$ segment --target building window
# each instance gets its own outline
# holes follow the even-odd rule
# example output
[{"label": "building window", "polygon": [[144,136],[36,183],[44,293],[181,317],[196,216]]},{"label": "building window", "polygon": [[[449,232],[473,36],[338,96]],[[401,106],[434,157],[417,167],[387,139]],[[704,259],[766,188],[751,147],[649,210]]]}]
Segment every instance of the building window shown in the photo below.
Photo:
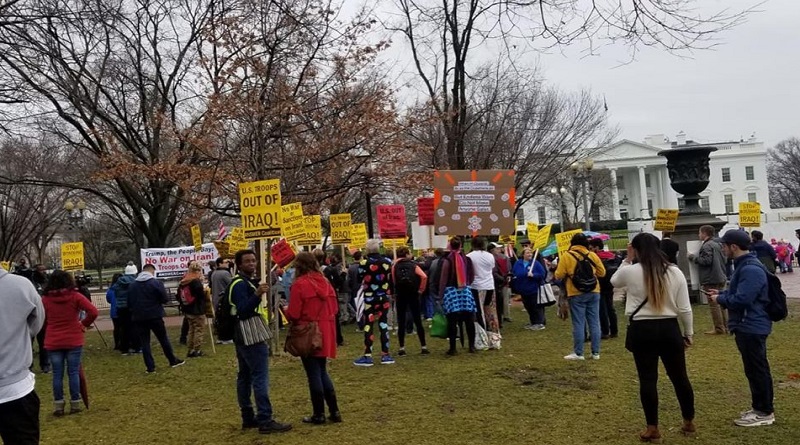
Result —
[{"label": "building window", "polygon": [[592,207],[590,214],[591,218],[591,220],[596,222],[601,220],[601,217],[600,206],[596,204],[595,203]]},{"label": "building window", "polygon": [[707,197],[702,197],[699,204],[701,208],[708,211],[710,208],[709,198]]},{"label": "building window", "polygon": [[754,167],[752,166],[746,166],[745,168],[746,176],[746,180],[751,181],[755,179],[754,176]]},{"label": "building window", "polygon": [[730,168],[726,167],[724,168],[722,168],[722,182],[730,182],[731,180],[730,172]]},{"label": "building window", "polygon": [[734,212],[733,197],[733,195],[729,194],[725,194],[724,197],[725,213],[729,214]]},{"label": "building window", "polygon": [[652,199],[648,199],[647,202],[648,213],[652,216],[654,212]]},{"label": "building window", "polygon": [[627,209],[621,209],[620,212],[620,219],[623,221],[627,221],[628,219],[628,213]]},{"label": "building window", "polygon": [[757,194],[753,192],[749,193],[747,195],[748,202],[758,202],[757,199]]},{"label": "building window", "polygon": [[678,206],[679,210],[683,210],[685,207],[686,206],[685,201],[683,198],[678,198]]},{"label": "building window", "polygon": [[547,223],[546,218],[546,209],[544,206],[540,206],[537,208],[538,224],[540,225],[544,225]]},{"label": "building window", "polygon": [[625,185],[624,178],[623,176],[617,176],[616,181],[618,191],[619,190],[623,190],[625,189]]},{"label": "building window", "polygon": [[519,208],[517,211],[516,215],[517,219],[517,225],[524,225],[526,220],[525,219],[525,215],[524,208]]},{"label": "building window", "polygon": [[648,172],[645,176],[645,182],[646,188],[650,188],[651,186],[651,176]]}]

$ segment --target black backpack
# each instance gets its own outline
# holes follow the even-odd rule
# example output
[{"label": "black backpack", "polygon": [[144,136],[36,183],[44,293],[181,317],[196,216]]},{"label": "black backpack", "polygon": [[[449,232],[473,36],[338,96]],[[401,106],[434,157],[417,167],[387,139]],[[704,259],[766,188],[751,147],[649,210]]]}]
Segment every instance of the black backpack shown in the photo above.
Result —
[{"label": "black backpack", "polygon": [[395,265],[394,270],[395,277],[394,278],[395,287],[402,291],[417,291],[419,288],[420,280],[416,273],[416,264],[414,261],[405,259],[400,261]]},{"label": "black backpack", "polygon": [[577,290],[583,293],[593,292],[597,285],[598,281],[595,275],[595,271],[593,262],[589,258],[588,254],[580,254],[581,258],[572,251],[568,252],[575,258],[577,262],[571,278],[573,284]]},{"label": "black backpack", "polygon": [[234,285],[242,281],[242,278],[237,276],[231,282],[226,289],[225,293],[219,300],[215,309],[215,313],[214,324],[216,328],[218,339],[224,341],[232,340],[234,336],[235,327],[237,320],[236,316],[232,314],[231,293]]},{"label": "black backpack", "polygon": [[765,306],[765,310],[772,322],[776,322],[784,320],[788,315],[787,301],[785,292],[782,289],[782,285],[780,279],[774,274],[766,271],[767,276],[768,296],[769,301]]}]

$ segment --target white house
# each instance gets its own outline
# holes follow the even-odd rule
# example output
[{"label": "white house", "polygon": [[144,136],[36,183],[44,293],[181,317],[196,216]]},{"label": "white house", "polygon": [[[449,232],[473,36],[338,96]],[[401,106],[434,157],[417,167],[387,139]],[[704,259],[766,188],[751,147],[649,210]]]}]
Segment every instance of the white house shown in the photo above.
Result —
[{"label": "white house", "polygon": [[[671,188],[665,158],[657,155],[661,151],[691,145],[715,146],[719,149],[710,155],[710,174],[709,185],[702,193],[701,205],[715,215],[733,214],[738,212],[738,203],[745,201],[760,202],[762,212],[770,212],[766,163],[766,147],[753,137],[747,140],[700,143],[688,140],[681,131],[672,142],[663,135],[648,136],[643,143],[626,140],[619,141],[593,153],[594,169],[607,171],[612,182],[611,203],[594,210],[593,219],[608,220],[625,220],[650,219],[657,208],[682,208],[683,204],[677,193]],[[526,220],[542,223],[559,222],[558,201],[549,196],[527,204],[524,214]]]}]

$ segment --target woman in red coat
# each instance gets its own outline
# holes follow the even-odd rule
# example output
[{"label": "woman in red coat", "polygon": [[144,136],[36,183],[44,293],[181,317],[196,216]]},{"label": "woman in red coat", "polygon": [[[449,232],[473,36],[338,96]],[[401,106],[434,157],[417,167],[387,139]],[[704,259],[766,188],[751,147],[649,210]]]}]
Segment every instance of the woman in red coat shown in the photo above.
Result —
[{"label": "woman in red coat", "polygon": [[[85,329],[90,327],[98,315],[98,310],[86,297],[77,290],[75,282],[71,274],[57,269],[50,276],[42,300],[46,316],[46,333],[44,345],[50,359],[53,372],[54,415],[59,416],[63,415],[65,406],[63,385],[64,364],[67,370],[70,396],[70,415],[81,411],[81,401],[79,372]],[[81,320],[82,311],[85,315]]]},{"label": "woman in red coat", "polygon": [[302,357],[302,361],[308,380],[313,410],[313,416],[302,419],[304,423],[325,424],[325,403],[327,403],[330,413],[329,419],[333,422],[342,422],[333,383],[326,369],[328,358],[336,358],[336,331],[335,320],[338,310],[338,302],[336,293],[328,281],[320,271],[320,266],[310,252],[300,252],[294,260],[296,277],[291,287],[289,305],[285,314],[290,323],[301,324],[313,321],[318,323],[322,336],[322,348],[309,357]]}]

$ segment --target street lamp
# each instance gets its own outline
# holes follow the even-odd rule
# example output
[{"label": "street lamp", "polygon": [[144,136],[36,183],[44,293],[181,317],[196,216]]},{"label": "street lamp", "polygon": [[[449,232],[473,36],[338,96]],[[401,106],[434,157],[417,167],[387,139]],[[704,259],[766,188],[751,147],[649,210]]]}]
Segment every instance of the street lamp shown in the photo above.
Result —
[{"label": "street lamp", "polygon": [[[366,215],[366,220],[368,239],[374,239],[373,217],[372,212],[371,193],[369,189],[369,185],[364,187],[363,193],[365,197]],[[355,155],[356,158],[368,165],[364,170],[368,170],[362,174],[368,181],[372,175],[373,165],[371,159],[371,154],[367,151],[359,148]]]},{"label": "street lamp", "polygon": [[573,163],[570,167],[571,170],[575,179],[581,181],[581,189],[583,197],[584,221],[584,229],[588,231],[590,230],[590,220],[589,216],[590,212],[589,206],[588,187],[589,180],[591,176],[591,172],[594,166],[594,161],[590,158],[584,158],[586,159],[579,160]]},{"label": "street lamp", "polygon": [[558,206],[558,220],[561,231],[564,231],[564,212],[563,195],[568,191],[563,186],[559,188],[553,186],[550,191],[554,198],[557,202]]},{"label": "street lamp", "polygon": [[70,199],[67,199],[64,204],[64,208],[67,213],[67,221],[70,229],[82,228],[83,226],[84,213],[86,208],[86,204],[83,200],[79,198],[77,202],[73,203]]}]

